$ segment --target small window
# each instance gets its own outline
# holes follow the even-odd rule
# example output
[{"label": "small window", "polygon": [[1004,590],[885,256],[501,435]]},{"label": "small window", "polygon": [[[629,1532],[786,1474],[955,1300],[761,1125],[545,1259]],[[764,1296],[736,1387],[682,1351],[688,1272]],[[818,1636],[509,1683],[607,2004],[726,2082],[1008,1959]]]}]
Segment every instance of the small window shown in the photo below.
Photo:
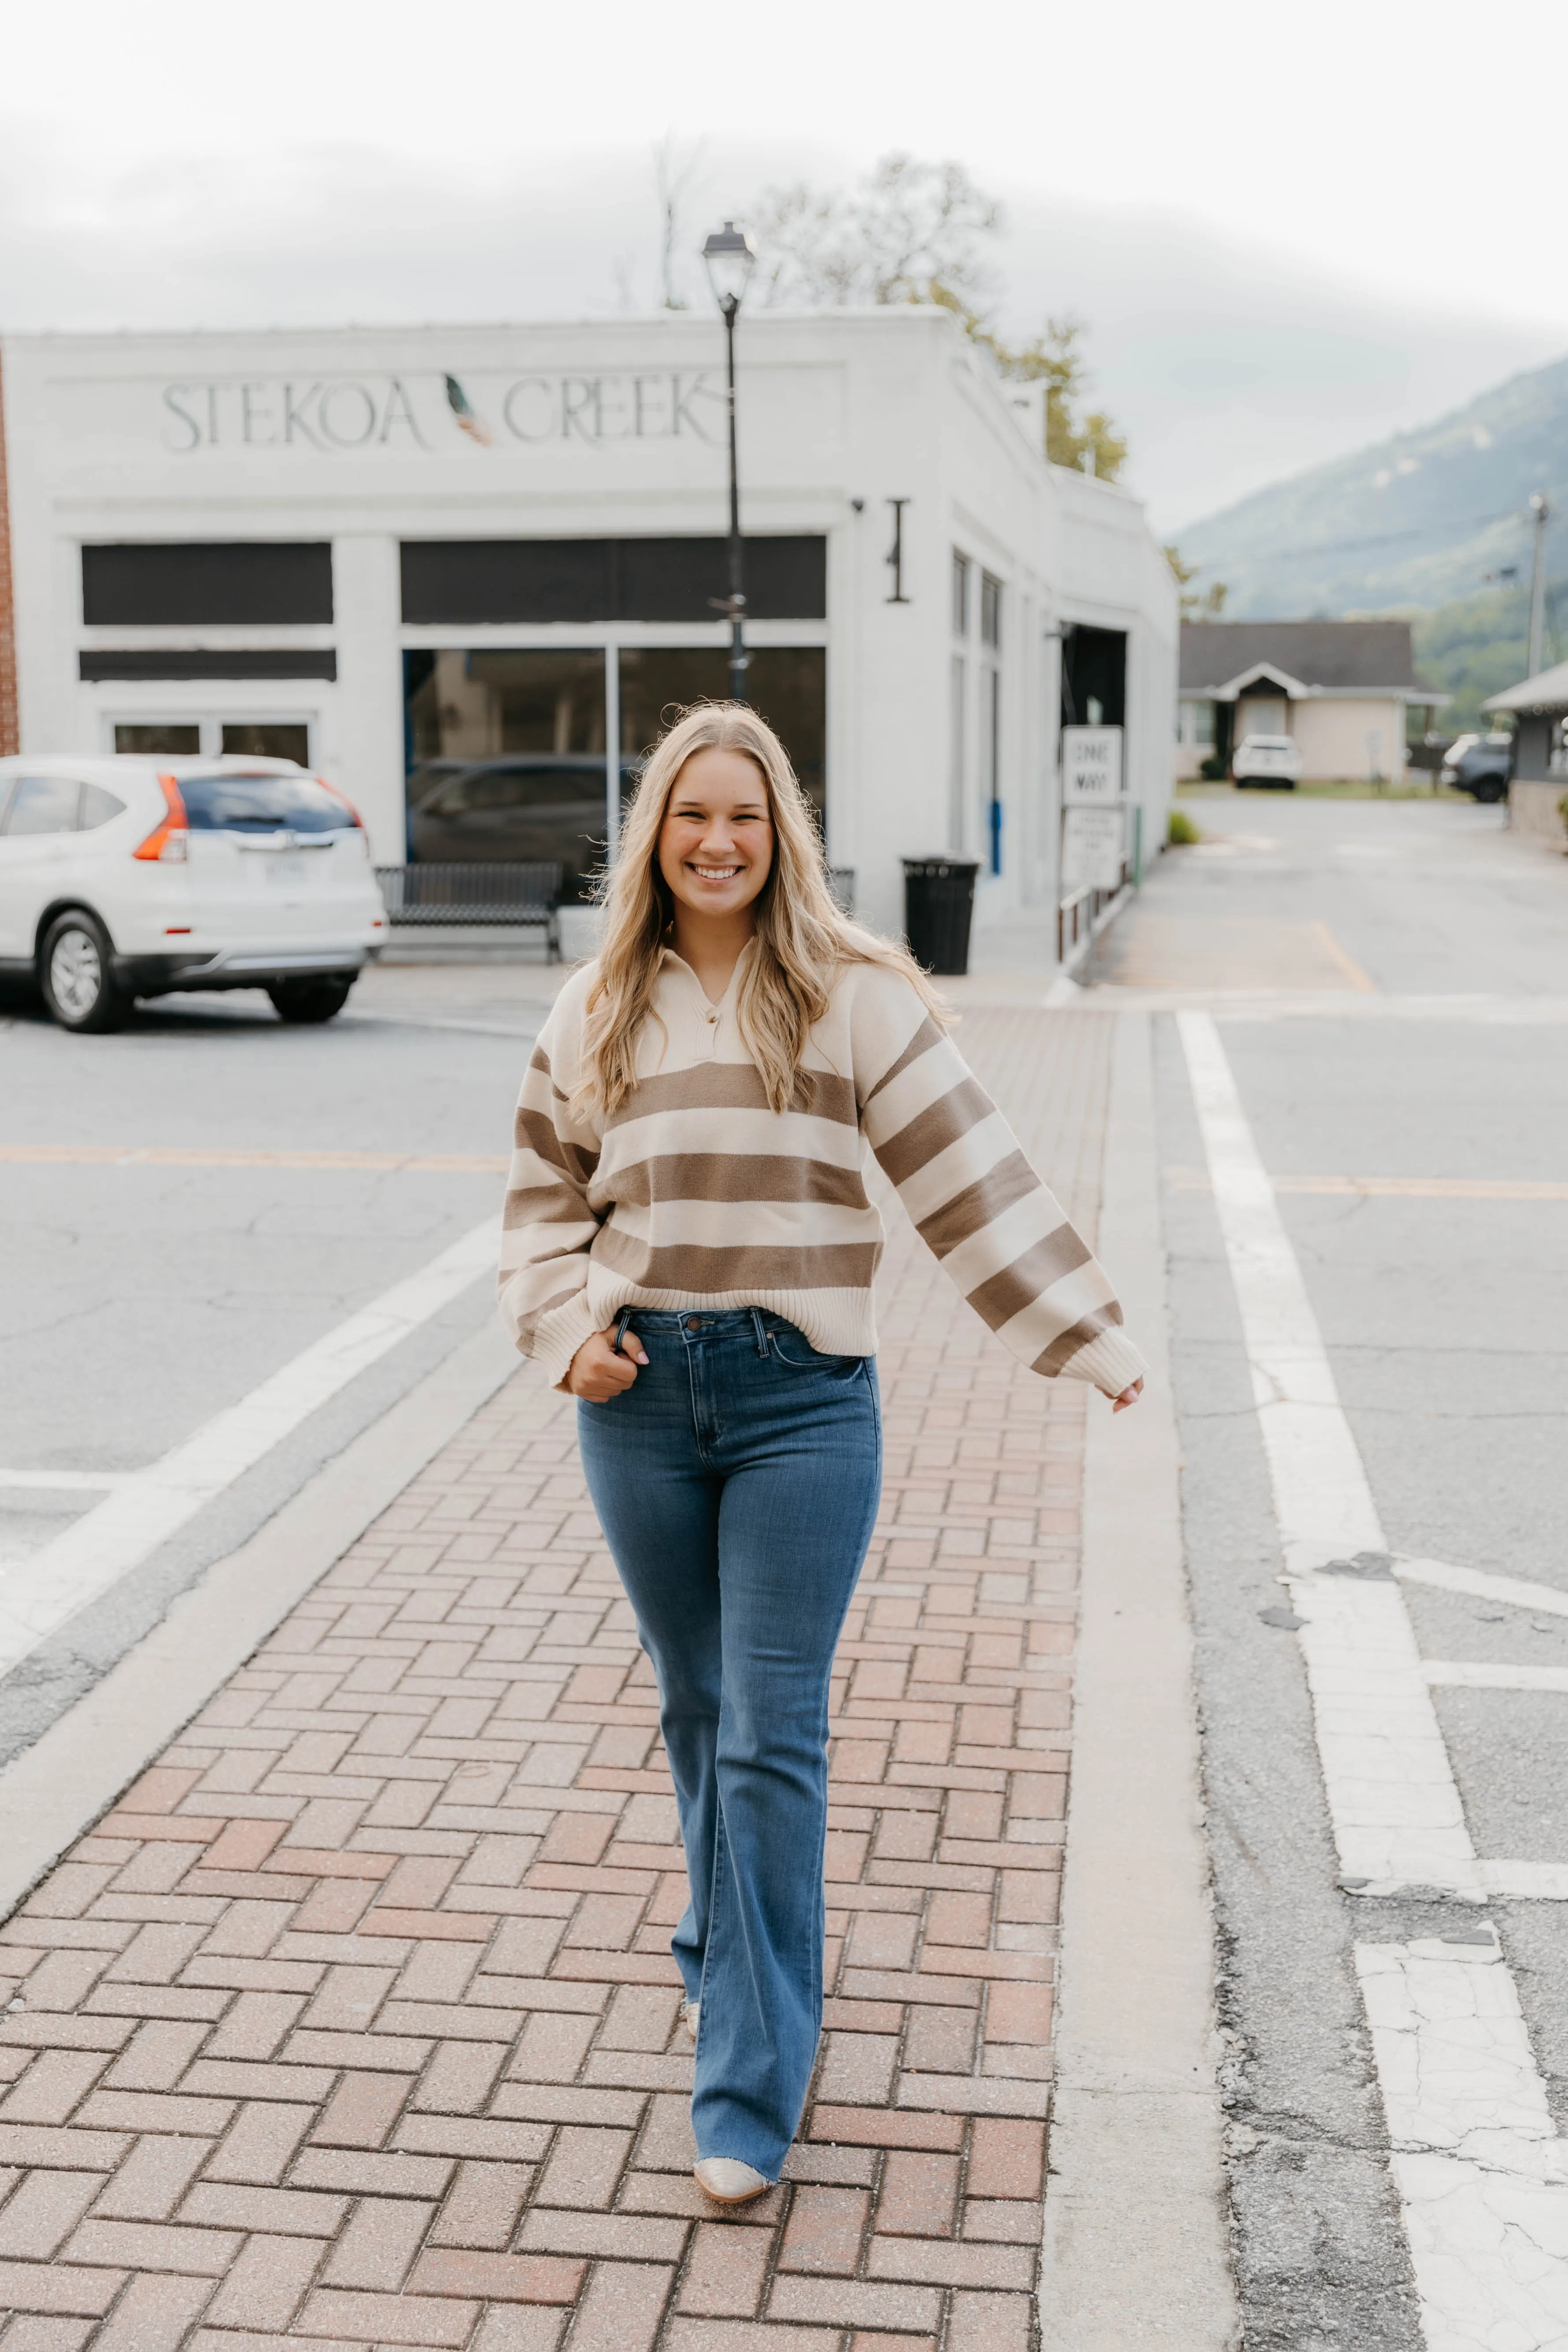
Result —
[{"label": "small window", "polygon": [[304,723],[225,723],[222,728],[221,745],[224,754],[289,760],[302,767],[310,764],[309,727]]},{"label": "small window", "polygon": [[79,827],[82,831],[96,829],[124,812],[126,803],[113,793],[100,786],[89,782],[83,785]]},{"label": "small window", "polygon": [[6,837],[49,835],[75,831],[81,787],[78,779],[63,777],[22,777],[16,785],[6,814],[4,829]]},{"label": "small window", "polygon": [[347,802],[313,779],[303,776],[235,773],[179,778],[179,788],[192,832],[272,832],[285,827],[300,833],[326,833],[353,827],[355,821]]},{"label": "small window", "polygon": [[115,751],[121,754],[161,756],[197,756],[201,750],[199,724],[136,724],[116,725],[114,731]]},{"label": "small window", "polygon": [[954,551],[952,589],[952,632],[956,637],[966,639],[969,633],[970,582],[971,564],[967,559]]},{"label": "small window", "polygon": [[983,573],[981,593],[981,633],[984,643],[990,648],[1000,648],[1001,633],[1002,583],[988,573]]}]

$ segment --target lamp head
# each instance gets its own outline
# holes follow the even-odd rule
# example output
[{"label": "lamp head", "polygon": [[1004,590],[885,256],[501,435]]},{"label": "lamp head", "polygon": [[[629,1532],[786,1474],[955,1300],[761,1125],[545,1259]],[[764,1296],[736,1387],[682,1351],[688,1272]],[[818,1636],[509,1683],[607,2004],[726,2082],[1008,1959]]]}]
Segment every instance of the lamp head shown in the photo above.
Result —
[{"label": "lamp head", "polygon": [[721,231],[710,233],[701,253],[716,301],[726,316],[731,318],[741,306],[756,258],[756,251],[749,234],[728,220]]}]

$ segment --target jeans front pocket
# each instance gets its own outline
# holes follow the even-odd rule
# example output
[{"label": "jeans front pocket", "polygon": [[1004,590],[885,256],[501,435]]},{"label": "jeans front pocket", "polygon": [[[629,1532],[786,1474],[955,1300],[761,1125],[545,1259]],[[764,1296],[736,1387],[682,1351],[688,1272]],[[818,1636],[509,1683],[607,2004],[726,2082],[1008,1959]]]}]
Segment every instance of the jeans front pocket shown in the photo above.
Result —
[{"label": "jeans front pocket", "polygon": [[776,1360],[793,1370],[831,1373],[843,1373],[858,1369],[864,1360],[858,1356],[822,1353],[815,1349],[794,1325],[770,1326],[768,1334],[770,1351]]}]

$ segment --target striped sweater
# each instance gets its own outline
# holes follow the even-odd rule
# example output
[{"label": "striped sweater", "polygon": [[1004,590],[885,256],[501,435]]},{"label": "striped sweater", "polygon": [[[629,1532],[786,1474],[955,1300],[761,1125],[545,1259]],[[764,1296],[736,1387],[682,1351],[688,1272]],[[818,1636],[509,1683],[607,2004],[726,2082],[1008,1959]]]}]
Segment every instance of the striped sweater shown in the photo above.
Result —
[{"label": "striped sweater", "polygon": [[638,1083],[611,1118],[572,1113],[592,965],[566,983],[540,1037],[522,1084],[504,1215],[500,1297],[517,1346],[562,1381],[579,1346],[629,1305],[659,1309],[757,1306],[789,1319],[823,1353],[867,1355],[876,1351],[871,1291],[885,1234],[865,1183],[868,1148],[958,1289],[1016,1356],[1041,1374],[1065,1373],[1118,1394],[1144,1371],[1108,1280],[947,1035],[901,974],[872,964],[844,967],[807,1046],[792,1108],[772,1111],[737,1022],[736,997],[749,947],[720,1005],[711,1005],[691,968],[667,950],[637,1055]]}]

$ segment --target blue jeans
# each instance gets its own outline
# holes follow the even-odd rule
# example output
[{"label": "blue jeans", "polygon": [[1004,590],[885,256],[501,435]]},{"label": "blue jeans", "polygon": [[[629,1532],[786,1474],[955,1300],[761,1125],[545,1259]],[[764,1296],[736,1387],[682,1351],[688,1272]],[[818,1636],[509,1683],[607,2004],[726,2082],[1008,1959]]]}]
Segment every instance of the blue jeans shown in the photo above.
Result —
[{"label": "blue jeans", "polygon": [[626,1317],[649,1357],[629,1391],[605,1404],[579,1403],[579,1445],[589,1490],[658,1676],[664,1740],[676,1791],[691,1897],[671,1943],[689,1999],[701,2000],[691,2116],[700,2156],[738,2158],[774,2179],[797,2126],[816,2054],[822,2013],[828,1685],[836,1644],[875,1520],[881,1476],[880,1420],[874,1360],[821,1356],[783,1318],[752,1309],[689,1314],[637,1310]]}]

